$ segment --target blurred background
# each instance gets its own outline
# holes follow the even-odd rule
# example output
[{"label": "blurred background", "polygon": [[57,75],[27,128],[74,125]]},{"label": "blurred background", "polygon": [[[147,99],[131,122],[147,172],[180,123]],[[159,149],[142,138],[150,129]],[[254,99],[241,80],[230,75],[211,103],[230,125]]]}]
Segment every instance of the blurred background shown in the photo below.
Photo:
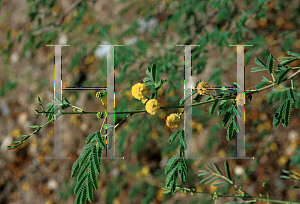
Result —
[{"label": "blurred background", "polygon": [[[131,96],[131,87],[136,83],[142,83],[147,67],[153,63],[157,65],[160,78],[169,80],[158,92],[158,100],[161,106],[176,106],[184,94],[184,48],[175,46],[181,44],[196,44],[202,46],[192,47],[192,74],[194,84],[200,79],[215,87],[230,86],[236,81],[236,48],[227,46],[234,44],[246,44],[254,46],[245,48],[245,87],[250,90],[262,81],[262,73],[250,73],[251,68],[258,66],[253,62],[256,57],[266,63],[269,54],[273,55],[277,67],[277,58],[287,56],[286,51],[300,53],[300,5],[298,0],[255,0],[251,1],[215,0],[200,1],[194,0],[179,1],[137,0],[88,1],[68,0],[61,1],[49,0],[2,0],[0,18],[0,102],[0,173],[0,203],[37,203],[54,204],[75,202],[74,187],[74,180],[71,176],[72,166],[82,151],[87,136],[101,127],[103,119],[97,119],[96,115],[63,115],[63,156],[72,158],[69,160],[44,160],[53,155],[53,122],[46,126],[37,134],[30,137],[24,144],[13,150],[5,150],[7,146],[20,135],[33,133],[29,125],[41,125],[48,121],[45,117],[34,113],[34,109],[41,110],[36,99],[39,95],[44,105],[50,102],[53,97],[54,63],[54,47],[46,47],[46,44],[68,44],[72,46],[62,48],[62,77],[63,87],[99,87],[106,86],[106,56],[107,48],[98,44],[116,44],[124,46],[115,48],[115,99],[116,111],[144,110],[143,104]],[[110,204],[133,203],[153,204],[166,203],[213,203],[210,196],[198,194],[192,195],[180,192],[172,196],[162,193],[165,180],[164,169],[169,158],[178,153],[179,140],[170,145],[169,138],[174,131],[168,128],[164,122],[169,114],[181,111],[183,109],[166,109],[153,116],[147,113],[135,114],[120,125],[116,130],[116,157],[124,157],[124,160],[102,160],[101,173],[98,179],[99,190],[94,191],[94,203],[106,203]],[[246,102],[246,156],[256,158],[252,160],[229,160],[229,165],[235,182],[251,195],[258,197],[260,193],[266,194],[262,186],[262,182],[267,182],[269,197],[273,199],[300,201],[299,189],[289,189],[295,182],[279,178],[283,168],[300,174],[299,108],[292,108],[289,126],[285,128],[280,124],[277,128],[272,128],[273,118],[291,82],[284,82],[282,86],[253,95],[252,101]],[[215,162],[223,170],[223,164],[227,157],[234,157],[236,153],[236,138],[228,142],[226,138],[226,131],[220,122],[224,119],[216,114],[211,116],[209,112],[210,103],[193,108],[193,142],[194,156],[201,157],[201,160],[188,160],[189,169],[186,187],[208,192],[234,193],[234,188],[228,185],[217,186],[200,184],[197,173],[205,164],[210,165]],[[96,98],[94,90],[67,90],[62,93],[72,104],[86,111],[104,111],[100,101]],[[234,198],[221,198],[217,203],[234,202]],[[299,77],[294,82],[295,91],[299,91]],[[125,115],[116,115],[114,122],[118,123]],[[299,67],[299,61],[293,61],[289,66]],[[271,76],[263,73],[271,81]],[[184,124],[183,118],[179,130]],[[296,71],[292,70],[288,76]]]}]

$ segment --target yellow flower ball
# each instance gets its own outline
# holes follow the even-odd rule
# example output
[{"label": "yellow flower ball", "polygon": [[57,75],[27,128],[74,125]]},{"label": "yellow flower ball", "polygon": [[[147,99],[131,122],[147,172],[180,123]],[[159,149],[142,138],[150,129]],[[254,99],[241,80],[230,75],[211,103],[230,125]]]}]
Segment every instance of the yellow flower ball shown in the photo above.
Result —
[{"label": "yellow flower ball", "polygon": [[[200,82],[197,84],[197,88],[208,88],[209,86],[209,84],[205,82]],[[201,95],[209,94],[209,90],[206,90],[204,89],[205,90],[201,89],[203,90],[198,89],[198,93]]]},{"label": "yellow flower ball", "polygon": [[169,128],[173,129],[177,128],[180,124],[181,123],[180,119],[180,115],[179,117],[178,113],[174,113],[170,115],[169,115],[166,120],[166,123]]},{"label": "yellow flower ball", "polygon": [[147,87],[146,85],[141,83],[139,83],[135,84],[132,88],[132,91],[131,91],[134,98],[138,99],[139,100],[140,100],[146,96],[148,92]]},{"label": "yellow flower ball", "polygon": [[160,105],[156,99],[152,99],[148,101],[145,108],[146,108],[146,111],[152,115],[156,115],[154,114],[158,113],[159,109],[160,109]]}]

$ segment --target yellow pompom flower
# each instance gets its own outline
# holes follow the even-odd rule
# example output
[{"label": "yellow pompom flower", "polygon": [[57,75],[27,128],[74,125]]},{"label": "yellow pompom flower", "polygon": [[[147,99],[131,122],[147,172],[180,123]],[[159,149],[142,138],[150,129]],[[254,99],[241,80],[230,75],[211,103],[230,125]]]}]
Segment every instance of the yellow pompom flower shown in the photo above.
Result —
[{"label": "yellow pompom flower", "polygon": [[[209,84],[205,82],[200,82],[197,84],[197,88],[205,88],[203,87],[208,88],[209,86]],[[198,89],[198,93],[201,95],[209,94],[209,90],[204,89],[200,90],[202,89]]]},{"label": "yellow pompom flower", "polygon": [[169,128],[173,129],[177,128],[180,124],[181,123],[180,119],[180,115],[179,117],[178,113],[174,113],[170,115],[169,115],[166,120],[166,123]]},{"label": "yellow pompom flower", "polygon": [[139,100],[140,100],[146,96],[148,92],[147,87],[146,85],[141,83],[136,83],[138,84],[135,84],[132,88],[131,92],[134,98],[138,99]]},{"label": "yellow pompom flower", "polygon": [[154,114],[158,113],[159,109],[160,109],[160,105],[156,99],[152,99],[148,101],[145,108],[146,108],[146,111],[152,115],[156,115]]}]

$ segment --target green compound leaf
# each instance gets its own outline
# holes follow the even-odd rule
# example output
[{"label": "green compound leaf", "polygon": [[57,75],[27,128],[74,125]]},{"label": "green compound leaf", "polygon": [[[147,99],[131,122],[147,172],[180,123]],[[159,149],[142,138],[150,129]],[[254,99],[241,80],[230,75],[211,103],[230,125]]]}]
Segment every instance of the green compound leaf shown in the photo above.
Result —
[{"label": "green compound leaf", "polygon": [[228,100],[222,100],[220,103],[218,110],[217,114],[218,113],[219,116],[223,111],[223,110],[226,105]]},{"label": "green compound leaf", "polygon": [[83,152],[80,156],[81,161],[80,162],[80,166],[81,166],[86,162],[89,157],[91,153],[91,149],[92,151],[91,147],[90,149],[87,149],[84,151]]},{"label": "green compound leaf", "polygon": [[225,126],[229,120],[231,116],[231,108],[229,108],[226,112],[222,122],[222,125]]},{"label": "green compound leaf", "polygon": [[72,167],[72,170],[71,177],[74,177],[77,173],[80,167],[80,164],[79,166],[81,159],[80,161],[80,156],[74,163]]},{"label": "green compound leaf", "polygon": [[274,63],[274,59],[272,55],[273,54],[270,54],[267,61],[267,67],[270,74],[274,73],[273,72]]},{"label": "green compound leaf", "polygon": [[186,184],[186,174],[187,170],[186,170],[184,165],[182,161],[183,160],[179,160],[179,164],[178,165],[179,169],[178,169],[180,173],[180,178],[183,183]]},{"label": "green compound leaf", "polygon": [[93,200],[93,182],[89,176],[87,179],[86,187],[87,189],[87,196],[89,201],[92,202]]},{"label": "green compound leaf", "polygon": [[102,136],[100,132],[97,132],[96,137],[96,139],[100,148],[104,149],[106,145]]},{"label": "green compound leaf", "polygon": [[283,111],[282,124],[284,127],[288,127],[287,126],[289,122],[290,112],[292,105],[291,107],[291,102],[290,100],[286,100],[285,103],[284,109]]},{"label": "green compound leaf", "polygon": [[257,72],[262,71],[266,71],[269,69],[257,67],[252,67],[251,70],[251,72]]},{"label": "green compound leaf", "polygon": [[257,58],[255,58],[255,63],[260,66],[260,67],[268,70],[266,65],[260,60]]},{"label": "green compound leaf", "polygon": [[219,102],[219,100],[218,100],[214,101],[214,102],[210,107],[210,113],[212,116],[215,111],[215,109],[216,109]]},{"label": "green compound leaf", "polygon": [[156,81],[156,66],[157,65],[153,64],[151,66],[147,68],[146,73],[151,79],[151,81],[155,83]]},{"label": "green compound leaf", "polygon": [[44,111],[43,106],[41,100],[39,96],[37,96],[38,100],[38,104],[41,106],[42,110],[43,111]]},{"label": "green compound leaf", "polygon": [[274,127],[276,128],[279,124],[282,117],[283,112],[284,108],[283,110],[285,104],[285,100],[280,106],[278,110],[276,111],[273,121],[273,127]]},{"label": "green compound leaf", "polygon": [[177,166],[171,170],[168,174],[166,180],[166,186],[169,187],[171,182],[174,178],[172,177],[176,174],[177,175],[178,166]]},{"label": "green compound leaf", "polygon": [[86,204],[87,198],[87,191],[86,184],[85,184],[81,187],[83,188],[81,194],[81,202],[82,204]]},{"label": "green compound leaf", "polygon": [[81,177],[79,181],[77,182],[74,190],[74,194],[77,194],[79,190],[82,186],[84,182],[88,175],[89,174],[85,174],[85,175]]},{"label": "green compound leaf", "polygon": [[255,88],[258,89],[268,84],[270,82],[262,82],[258,84],[257,84]]},{"label": "green compound leaf", "polygon": [[77,176],[77,183],[81,178],[82,180],[83,175],[84,176],[87,169],[91,163],[91,161],[89,161],[85,163],[81,168]]},{"label": "green compound leaf", "polygon": [[210,179],[214,177],[214,175],[210,175],[212,176],[209,176],[200,181],[200,185],[201,184]]},{"label": "green compound leaf", "polygon": [[213,179],[212,179],[204,184],[206,184],[206,185],[211,183],[221,178],[218,177]]},{"label": "green compound leaf", "polygon": [[96,143],[92,143],[85,145],[83,148],[83,150],[85,150],[92,147],[96,145]]},{"label": "green compound leaf", "polygon": [[227,134],[226,138],[229,142],[233,137],[233,131],[234,133],[233,129],[234,131],[233,121],[230,121],[227,127]]},{"label": "green compound leaf", "polygon": [[288,57],[286,58],[287,60],[282,62],[278,64],[279,67],[284,66],[294,61],[298,60],[298,58],[292,57]]},{"label": "green compound leaf", "polygon": [[174,142],[178,135],[179,134],[181,133],[182,129],[181,129],[179,130],[178,130],[171,135],[170,138],[170,143],[172,144]]},{"label": "green compound leaf", "polygon": [[86,141],[85,139],[86,144],[93,142],[97,139],[96,138],[97,133],[96,132],[92,132],[86,139]]},{"label": "green compound leaf", "polygon": [[98,173],[99,175],[100,173],[100,163],[98,157],[98,151],[96,147],[96,146],[93,148],[92,157],[93,164]]},{"label": "green compound leaf", "polygon": [[269,81],[264,75],[262,81],[265,82],[269,82]]},{"label": "green compound leaf", "polygon": [[300,58],[300,54],[294,52],[288,51],[287,50],[287,54],[290,55]]},{"label": "green compound leaf", "polygon": [[199,103],[204,96],[204,95],[197,94],[195,98],[194,99],[193,98],[194,102]]},{"label": "green compound leaf", "polygon": [[224,182],[220,182],[213,185],[216,186],[228,183],[227,181],[222,181]]},{"label": "green compound leaf", "polygon": [[186,138],[185,137],[184,130],[182,130],[179,136],[181,145],[182,145],[185,150],[187,147]]},{"label": "green compound leaf", "polygon": [[288,73],[291,69],[291,67],[288,67],[287,69],[280,71],[277,75],[276,85],[279,85],[283,80]]},{"label": "green compound leaf", "polygon": [[241,129],[240,127],[239,120],[238,121],[236,116],[233,116],[232,119],[234,126],[235,131],[239,133]]},{"label": "green compound leaf", "polygon": [[294,103],[295,102],[295,98],[293,89],[291,87],[288,92],[288,99],[292,102],[290,103]]},{"label": "green compound leaf", "polygon": [[166,166],[165,173],[165,175],[169,174],[170,171],[174,165],[177,161],[179,157],[179,155],[174,155],[168,162]]},{"label": "green compound leaf", "polygon": [[34,134],[38,133],[41,129],[42,127],[41,126],[37,128],[32,134]]},{"label": "green compound leaf", "polygon": [[161,78],[157,84],[156,83],[155,90],[157,90],[162,87],[165,82],[167,82],[167,80],[163,80]]},{"label": "green compound leaf", "polygon": [[151,78],[148,77],[143,79],[143,83],[148,87],[149,86],[154,85],[154,82],[152,82]]},{"label": "green compound leaf", "polygon": [[80,204],[81,203],[81,199],[82,189],[81,187],[80,190],[76,196],[75,204]]},{"label": "green compound leaf", "polygon": [[206,165],[204,166],[209,170],[214,173],[216,173],[212,168]]},{"label": "green compound leaf", "polygon": [[226,175],[229,180],[231,180],[231,177],[229,167],[227,159],[224,163],[225,171]]},{"label": "green compound leaf", "polygon": [[93,186],[96,191],[98,188],[97,178],[96,174],[96,170],[93,165],[89,165],[89,176],[93,183]]},{"label": "green compound leaf", "polygon": [[221,175],[224,175],[222,173],[216,164],[212,163],[214,164],[212,164],[216,171]]}]

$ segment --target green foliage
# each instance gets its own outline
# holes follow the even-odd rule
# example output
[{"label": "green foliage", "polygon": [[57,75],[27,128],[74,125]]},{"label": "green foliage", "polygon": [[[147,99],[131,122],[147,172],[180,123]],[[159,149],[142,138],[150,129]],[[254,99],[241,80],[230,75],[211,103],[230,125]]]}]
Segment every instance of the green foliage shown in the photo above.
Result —
[{"label": "green foliage", "polygon": [[[288,176],[284,175],[281,175],[280,178],[287,179],[291,179],[297,181],[299,181],[300,183],[300,176],[294,173],[287,170],[281,170],[285,173],[289,175]],[[291,186],[291,188],[300,189],[300,186]]]},{"label": "green foliage", "polygon": [[278,85],[283,81],[285,77],[289,72],[290,70],[291,72],[291,67],[285,66],[283,66],[285,69],[276,74],[277,78],[276,83],[276,85]]},{"label": "green foliage", "polygon": [[201,181],[200,179],[200,184],[206,182],[205,184],[207,185],[217,180],[221,179],[225,179],[226,181],[215,183],[214,186],[216,186],[228,183],[233,184],[233,181],[231,180],[229,168],[227,160],[226,160],[224,164],[225,167],[226,177],[224,177],[222,172],[220,171],[219,167],[215,164],[213,164],[214,169],[206,165],[205,166],[208,170],[209,171],[203,170],[199,170],[199,174],[197,175],[200,177],[209,175],[207,176],[209,177],[203,178]]},{"label": "green foliage", "polygon": [[300,151],[297,147],[295,150],[297,154],[298,155],[293,156],[291,159],[291,161],[289,165],[291,166],[294,165],[298,165],[298,169],[300,169]]},{"label": "green foliage", "polygon": [[[101,159],[98,157],[102,157],[102,153],[105,146],[102,135],[98,132],[94,132],[89,135],[86,139],[86,146],[84,146],[83,151],[79,157],[73,165],[72,170],[71,176],[73,177],[77,175],[77,182],[74,189],[74,194],[77,194],[75,203],[86,203],[87,198],[91,203],[93,200],[93,187],[96,191],[98,189],[97,178],[97,174],[100,174],[100,169]],[[93,142],[97,140],[97,144]]]},{"label": "green foliage", "polygon": [[211,105],[210,109],[210,113],[212,116],[215,111],[219,102],[219,100],[215,100],[217,101],[213,101],[215,102]]}]

